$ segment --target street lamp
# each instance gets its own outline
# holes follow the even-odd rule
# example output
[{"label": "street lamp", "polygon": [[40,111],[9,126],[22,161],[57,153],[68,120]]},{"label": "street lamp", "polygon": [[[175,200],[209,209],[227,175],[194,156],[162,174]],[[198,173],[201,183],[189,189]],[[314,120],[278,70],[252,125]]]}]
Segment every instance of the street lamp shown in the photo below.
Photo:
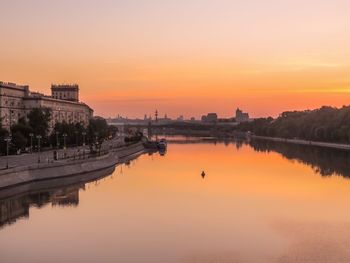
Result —
[{"label": "street lamp", "polygon": [[29,133],[30,139],[30,151],[32,154],[33,150],[33,140],[34,134],[33,133]]},{"label": "street lamp", "polygon": [[63,134],[64,142],[64,150],[66,150],[66,140],[67,134],[65,133]]},{"label": "street lamp", "polygon": [[40,163],[40,156],[41,142],[42,136],[41,135],[37,135],[36,137],[38,141],[38,163]]},{"label": "street lamp", "polygon": [[78,147],[78,133],[80,132],[76,131],[73,133],[75,133],[76,139],[76,147]]},{"label": "street lamp", "polygon": [[98,150],[99,154],[100,157],[100,151],[101,147],[100,149],[101,145],[99,145],[98,140],[98,133],[97,132],[93,133],[95,134],[95,142],[96,150]]},{"label": "street lamp", "polygon": [[58,137],[59,133],[57,130],[55,134],[56,134],[56,148],[59,149],[59,138]]},{"label": "street lamp", "polygon": [[98,139],[98,133],[96,132],[94,133],[95,137],[95,142],[97,145]]},{"label": "street lamp", "polygon": [[7,155],[6,168],[7,170],[9,167],[9,145],[11,141],[12,138],[10,137],[8,137],[5,139],[6,143],[6,151]]},{"label": "street lamp", "polygon": [[83,140],[83,146],[85,146],[85,140],[86,132],[84,132],[86,131],[82,132]]}]

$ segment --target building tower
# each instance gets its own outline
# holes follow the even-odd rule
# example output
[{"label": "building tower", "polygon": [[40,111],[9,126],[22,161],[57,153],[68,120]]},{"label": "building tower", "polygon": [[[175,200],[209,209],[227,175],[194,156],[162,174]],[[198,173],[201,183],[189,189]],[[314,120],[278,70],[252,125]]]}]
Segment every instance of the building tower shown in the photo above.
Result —
[{"label": "building tower", "polygon": [[158,122],[158,110],[156,110],[155,113],[155,121]]},{"label": "building tower", "polygon": [[52,84],[51,87],[51,96],[56,99],[66,100],[71,101],[78,102],[79,100],[79,86],[76,84],[69,85],[63,84]]}]

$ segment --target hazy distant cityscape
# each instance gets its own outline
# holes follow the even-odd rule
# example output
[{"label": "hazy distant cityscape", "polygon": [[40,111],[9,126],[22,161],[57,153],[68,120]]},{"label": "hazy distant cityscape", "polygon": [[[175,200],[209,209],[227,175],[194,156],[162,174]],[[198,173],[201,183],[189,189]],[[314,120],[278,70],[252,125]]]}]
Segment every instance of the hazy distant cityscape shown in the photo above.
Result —
[{"label": "hazy distant cityscape", "polygon": [[237,124],[254,120],[249,117],[249,113],[243,112],[241,109],[237,108],[233,115],[233,117],[229,118],[220,118],[217,113],[208,113],[204,115],[199,119],[192,117],[186,120],[183,115],[173,119],[167,116],[166,112],[162,118],[160,113],[156,110],[153,115],[149,115],[145,114],[143,119],[135,118],[130,118],[123,116],[118,115],[114,118],[108,118],[106,119],[109,124],[123,123],[127,124],[130,123],[147,124],[150,122],[155,122],[160,124],[183,123],[204,123],[208,124],[223,123]]}]

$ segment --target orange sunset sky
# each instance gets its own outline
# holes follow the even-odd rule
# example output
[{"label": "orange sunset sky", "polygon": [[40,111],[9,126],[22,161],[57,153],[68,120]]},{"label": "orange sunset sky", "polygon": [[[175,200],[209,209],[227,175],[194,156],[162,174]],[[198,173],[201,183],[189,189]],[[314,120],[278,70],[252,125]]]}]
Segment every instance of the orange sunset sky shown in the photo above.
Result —
[{"label": "orange sunset sky", "polygon": [[0,80],[30,85],[31,90],[49,93],[50,83],[76,83],[80,85],[81,99],[93,107],[96,114],[107,117],[119,114],[131,117],[143,117],[145,113],[152,114],[157,108],[161,115],[166,113],[170,116],[199,117],[206,112],[217,112],[220,117],[232,117],[237,106],[255,117],[271,115],[275,116],[282,111],[294,109],[308,109],[326,105],[340,106],[350,104],[350,0],[342,0],[165,0],[64,0],[58,1],[36,0],[0,0],[0,33]]}]

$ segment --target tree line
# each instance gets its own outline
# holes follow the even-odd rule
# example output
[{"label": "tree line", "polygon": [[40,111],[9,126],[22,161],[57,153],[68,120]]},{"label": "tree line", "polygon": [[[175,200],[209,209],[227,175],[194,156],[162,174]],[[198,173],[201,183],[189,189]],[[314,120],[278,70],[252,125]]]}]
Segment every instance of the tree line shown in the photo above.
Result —
[{"label": "tree line", "polygon": [[291,139],[296,138],[306,140],[330,142],[346,143],[350,143],[350,106],[344,106],[340,108],[325,106],[322,107],[314,110],[296,111],[287,111],[282,113],[279,117],[275,119],[271,117],[255,119],[254,121],[250,122],[241,123],[234,129],[238,131],[251,132],[257,135],[264,136],[287,138]]},{"label": "tree line", "polygon": [[108,125],[105,119],[101,117],[95,117],[90,119],[87,128],[81,123],[69,123],[65,122],[57,123],[53,128],[50,128],[50,123],[52,116],[52,111],[48,108],[34,108],[28,113],[26,118],[24,117],[20,118],[17,123],[13,124],[10,128],[10,131],[3,128],[2,123],[0,123],[0,149],[1,154],[6,154],[7,150],[7,141],[9,141],[9,153],[11,154],[19,152],[29,148],[36,149],[38,146],[38,139],[40,138],[41,147],[52,148],[57,147],[61,148],[66,147],[101,142],[106,139],[114,137],[117,131],[115,126]]}]

